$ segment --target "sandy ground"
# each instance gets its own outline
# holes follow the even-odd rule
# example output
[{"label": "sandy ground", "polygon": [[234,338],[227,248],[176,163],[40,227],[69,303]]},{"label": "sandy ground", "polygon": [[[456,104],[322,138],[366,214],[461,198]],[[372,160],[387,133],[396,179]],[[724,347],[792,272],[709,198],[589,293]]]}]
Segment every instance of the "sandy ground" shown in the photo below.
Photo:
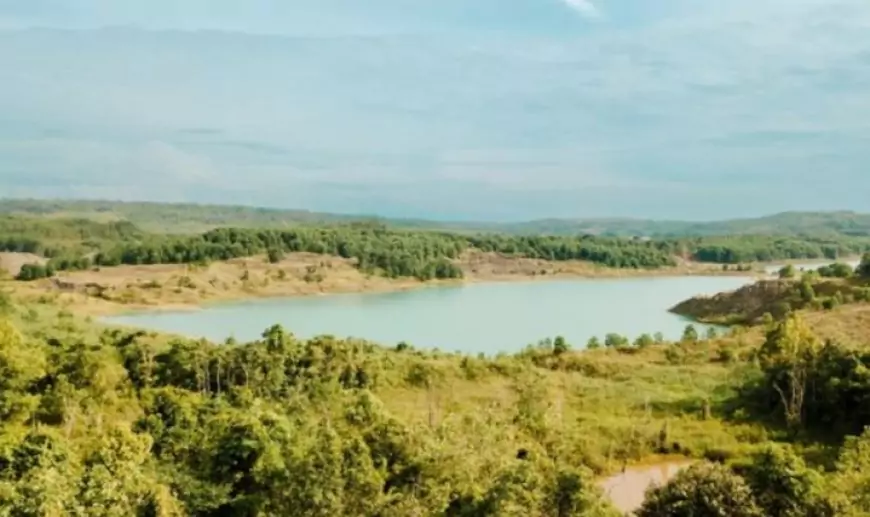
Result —
[{"label": "sandy ground", "polygon": [[4,252],[0,252],[0,272],[5,271],[8,275],[13,277],[18,274],[23,265],[35,263],[43,264],[47,262],[47,260],[37,255],[28,253]]},{"label": "sandy ground", "polygon": [[[465,279],[423,282],[413,278],[392,279],[360,272],[350,260],[307,253],[288,254],[280,263],[271,264],[263,257],[253,257],[210,264],[206,266],[178,265],[122,266],[87,271],[59,273],[55,278],[26,283],[13,282],[15,291],[23,296],[52,298],[70,305],[76,312],[99,315],[139,309],[173,309],[194,308],[210,302],[239,300],[262,297],[302,296],[335,293],[381,292],[460,283],[530,280],[535,279],[596,278],[644,276],[734,274],[730,272],[723,272],[718,265],[683,263],[677,267],[654,270],[636,270],[612,269],[581,261],[558,262],[508,257],[479,252],[466,254],[458,263],[464,270]],[[21,263],[32,261],[27,257],[15,257]]]},{"label": "sandy ground", "polygon": [[630,515],[642,506],[645,496],[646,490],[653,486],[661,486],[665,484],[678,474],[683,469],[691,465],[691,462],[684,461],[680,462],[668,462],[656,465],[628,468],[625,472],[609,477],[598,484],[617,509],[625,515]]}]

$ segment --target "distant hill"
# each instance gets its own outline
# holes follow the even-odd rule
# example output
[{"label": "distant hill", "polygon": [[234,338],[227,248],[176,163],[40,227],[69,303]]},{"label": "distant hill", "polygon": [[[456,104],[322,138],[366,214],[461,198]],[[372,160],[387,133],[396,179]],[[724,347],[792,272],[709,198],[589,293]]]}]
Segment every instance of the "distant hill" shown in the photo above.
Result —
[{"label": "distant hill", "polygon": [[333,224],[376,221],[393,227],[464,232],[496,232],[514,234],[550,234],[557,235],[588,234],[626,236],[674,237],[724,235],[845,235],[870,236],[870,215],[852,212],[788,212],[762,217],[709,222],[667,221],[619,218],[579,219],[546,219],[515,223],[449,222],[414,219],[389,219],[371,215],[348,215],[302,210],[213,205],[135,202],[68,200],[0,200],[0,213],[50,217],[76,217],[105,222],[127,220],[148,231],[180,233],[195,233],[219,226],[268,227],[278,228],[304,224]]},{"label": "distant hill", "polygon": [[843,211],[839,212],[789,212],[756,218],[737,219],[708,222],[666,221],[631,219],[597,219],[575,220],[556,219],[533,221],[504,226],[511,233],[588,233],[617,235],[662,236],[695,236],[755,234],[764,235],[813,235],[840,234],[862,236],[870,236],[870,214]]}]

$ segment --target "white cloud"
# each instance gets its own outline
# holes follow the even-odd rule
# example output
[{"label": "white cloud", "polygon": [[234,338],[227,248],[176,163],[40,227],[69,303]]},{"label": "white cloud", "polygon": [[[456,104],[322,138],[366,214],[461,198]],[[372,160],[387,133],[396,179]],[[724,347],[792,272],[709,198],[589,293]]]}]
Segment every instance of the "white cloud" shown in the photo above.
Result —
[{"label": "white cloud", "polygon": [[[1,190],[52,188],[56,184],[106,188],[143,187],[141,197],[151,197],[148,185],[163,185],[167,195],[189,188],[193,198],[208,200],[206,191],[234,200],[242,187],[253,203],[351,211],[388,210],[394,201],[418,212],[449,206],[461,217],[510,213],[512,218],[610,213],[663,217],[714,217],[706,211],[711,189],[781,186],[782,196],[749,196],[746,210],[756,213],[835,206],[867,210],[868,179],[862,165],[870,162],[870,129],[865,116],[870,105],[870,41],[862,37],[870,23],[868,0],[733,0],[725,5],[668,0],[683,7],[666,9],[659,4],[642,9],[632,0],[564,0],[542,5],[541,0],[517,0],[525,17],[513,32],[457,31],[452,38],[426,33],[397,36],[329,38],[284,38],[212,33],[161,33],[131,30],[67,32],[36,31],[0,32],[0,113]],[[712,208],[719,215],[740,215],[744,199],[732,197]],[[525,34],[528,24],[553,25],[553,32]],[[596,16],[609,22],[594,30],[576,30]],[[482,12],[494,12],[500,0],[479,0]],[[74,142],[55,142],[44,135],[76,138]],[[202,133],[178,134],[185,128],[210,128]],[[31,141],[18,149],[3,141]],[[831,191],[820,191],[820,172]],[[642,194],[640,186],[654,189],[655,195]],[[807,181],[783,181],[786,174]]]},{"label": "white cloud", "polygon": [[598,18],[601,14],[596,5],[589,0],[562,0],[566,5],[572,9],[585,17],[592,18]]}]

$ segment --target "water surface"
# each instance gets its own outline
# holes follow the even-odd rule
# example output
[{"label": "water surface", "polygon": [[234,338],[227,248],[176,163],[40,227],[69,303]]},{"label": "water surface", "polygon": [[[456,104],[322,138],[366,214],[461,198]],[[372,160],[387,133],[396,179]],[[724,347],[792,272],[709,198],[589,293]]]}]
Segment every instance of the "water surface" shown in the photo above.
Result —
[{"label": "water surface", "polygon": [[305,338],[326,334],[367,339],[390,346],[404,340],[416,346],[471,353],[515,352],[546,337],[563,336],[576,347],[582,347],[591,336],[604,337],[606,333],[615,332],[634,338],[643,333],[661,332],[666,338],[679,338],[688,321],[667,311],[670,307],[689,297],[735,289],[753,280],[749,278],[723,277],[667,277],[494,283],[418,289],[404,292],[284,298],[215,305],[193,312],[150,312],[107,318],[108,323],[123,324],[221,341],[230,336],[242,341],[258,338],[264,329],[278,323],[298,336]]},{"label": "water surface", "polygon": [[598,484],[617,509],[625,515],[629,515],[641,507],[645,498],[646,490],[654,486],[661,486],[667,483],[681,471],[692,464],[688,461],[668,462],[652,466],[630,468],[619,474],[610,477]]}]

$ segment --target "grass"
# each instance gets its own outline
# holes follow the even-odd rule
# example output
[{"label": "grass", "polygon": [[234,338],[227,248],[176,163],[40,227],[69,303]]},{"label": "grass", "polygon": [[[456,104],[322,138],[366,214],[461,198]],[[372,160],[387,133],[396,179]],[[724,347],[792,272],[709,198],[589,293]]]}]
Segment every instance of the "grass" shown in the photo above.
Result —
[{"label": "grass", "polygon": [[[402,423],[437,441],[458,457],[472,454],[498,462],[513,456],[520,449],[544,443],[570,457],[577,458],[601,475],[617,471],[625,463],[648,463],[660,455],[698,458],[713,450],[726,450],[733,455],[744,454],[768,435],[763,426],[726,420],[716,411],[752,369],[744,362],[729,364],[716,361],[718,347],[735,345],[738,338],[724,337],[711,342],[702,342],[692,345],[660,345],[628,354],[614,349],[569,353],[548,364],[529,356],[503,356],[485,359],[429,351],[383,352],[385,364],[374,392],[390,413]],[[26,302],[15,311],[13,322],[31,338],[83,339],[96,340],[105,327],[90,320],[77,305],[58,297]],[[675,363],[666,353],[668,347],[683,349],[680,361]],[[164,344],[170,337],[150,332],[145,339]],[[550,361],[550,352],[534,351]]]},{"label": "grass", "polygon": [[[456,478],[461,486],[477,487],[497,477],[523,451],[548,456],[571,465],[587,467],[600,478],[632,466],[655,466],[707,458],[719,461],[742,461],[764,446],[785,437],[781,429],[762,420],[745,418],[735,411],[736,390],[760,372],[748,354],[762,341],[762,329],[755,328],[696,342],[658,344],[642,349],[575,351],[557,355],[547,348],[530,349],[518,354],[486,358],[411,349],[399,351],[377,347],[364,353],[375,380],[372,390],[379,405],[406,430],[415,451]],[[30,340],[96,343],[108,327],[92,322],[83,306],[68,296],[18,292],[13,293],[14,307],[7,315]],[[870,330],[870,305],[853,305],[831,311],[806,313],[808,322],[823,337],[847,330],[856,338]],[[797,447],[815,464],[830,468],[833,449],[819,442],[797,443]],[[120,402],[105,403],[102,410],[127,423],[138,419],[140,409]],[[172,337],[151,331],[139,339],[157,349],[166,347]],[[114,364],[100,375],[125,375],[120,365]],[[89,429],[84,423],[75,429],[75,437],[85,439]],[[191,273],[190,282],[199,283],[199,272]],[[722,349],[734,352],[723,361]],[[162,291],[166,282],[149,288]],[[109,355],[117,351],[108,347],[104,352]]]},{"label": "grass", "polygon": [[[559,357],[539,350],[516,355],[481,358],[427,351],[385,352],[388,361],[375,393],[389,411],[402,422],[447,443],[456,455],[471,454],[475,447],[483,447],[499,458],[535,442],[548,443],[591,466],[600,474],[612,472],[626,463],[646,464],[663,454],[698,458],[720,450],[739,458],[778,432],[759,423],[744,422],[726,413],[736,389],[758,371],[742,357],[764,339],[760,328],[752,328],[698,343],[656,345],[642,350],[600,350],[569,353]],[[240,273],[245,270],[254,284],[278,268],[290,271],[293,279],[311,264],[289,256],[286,263],[271,265],[262,260],[248,260],[191,270],[172,266],[124,267],[82,274],[81,282],[97,280],[124,286],[135,273],[147,272],[148,285],[137,275],[141,287],[135,293],[149,293],[151,303],[176,299],[169,293],[179,288],[196,293],[192,300],[199,300],[209,277],[241,289]],[[105,328],[89,319],[95,307],[68,293],[46,292],[16,281],[13,297],[20,305],[14,315],[15,324],[33,338],[62,337],[96,339]],[[870,304],[854,304],[823,312],[806,312],[806,320],[820,336],[858,345],[870,329]],[[359,273],[349,265],[333,263],[327,270],[350,276]],[[123,308],[118,302],[87,297],[92,302]],[[165,343],[170,337],[150,332],[148,339]],[[538,437],[535,422],[545,431]]]}]

